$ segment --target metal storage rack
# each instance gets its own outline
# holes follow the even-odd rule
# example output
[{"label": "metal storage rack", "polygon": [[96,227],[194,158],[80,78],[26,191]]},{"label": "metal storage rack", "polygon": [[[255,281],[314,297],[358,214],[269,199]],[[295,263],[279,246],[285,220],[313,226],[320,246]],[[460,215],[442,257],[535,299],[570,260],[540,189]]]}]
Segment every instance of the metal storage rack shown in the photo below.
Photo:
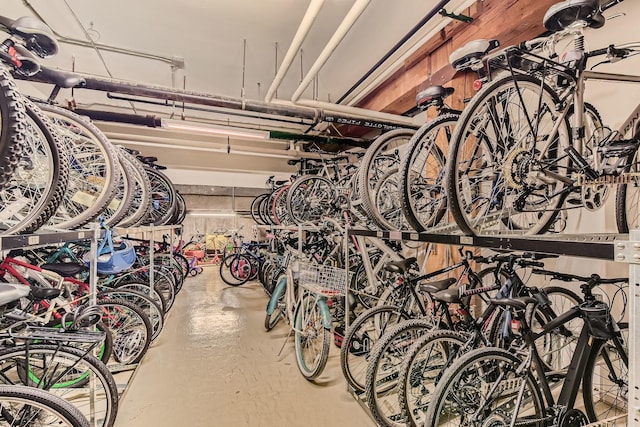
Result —
[{"label": "metal storage rack", "polygon": [[[611,261],[629,264],[629,354],[640,354],[640,317],[637,313],[640,309],[640,230],[634,230],[628,234],[589,234],[510,237],[502,236],[486,236],[480,237],[451,234],[421,233],[406,231],[376,231],[361,229],[348,229],[347,235],[393,240],[414,241],[451,245],[469,246],[499,250],[524,251]],[[632,362],[629,367],[628,427],[640,427],[640,364]],[[593,426],[604,427],[607,423],[594,423]],[[362,401],[356,396],[359,402],[363,405]]]},{"label": "metal storage rack", "polygon": [[[91,241],[91,254],[90,259],[95,259],[99,240],[103,234],[101,228],[67,231],[59,231],[41,232],[34,234],[26,235],[0,236],[0,253],[4,251],[50,245],[61,244],[70,241]],[[153,262],[154,238],[155,232],[170,230],[173,234],[176,229],[182,228],[181,224],[171,226],[148,226],[133,228],[113,228],[116,232],[122,235],[127,234],[141,234],[149,237],[151,266],[150,271],[150,282],[153,287],[154,273]],[[132,365],[108,365],[109,370],[114,374],[119,372],[134,371],[124,384],[118,384],[121,399],[136,375],[139,364]],[[95,304],[96,300],[97,270],[96,263],[90,262],[90,301]]]}]

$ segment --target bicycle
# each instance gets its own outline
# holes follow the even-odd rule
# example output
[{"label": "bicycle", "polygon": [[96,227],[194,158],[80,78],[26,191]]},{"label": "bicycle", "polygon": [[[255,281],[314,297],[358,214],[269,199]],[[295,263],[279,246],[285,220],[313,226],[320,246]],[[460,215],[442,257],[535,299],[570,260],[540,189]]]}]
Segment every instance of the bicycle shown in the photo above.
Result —
[{"label": "bicycle", "polygon": [[[622,0],[612,0],[600,7],[598,0],[586,0],[582,2],[562,2],[549,9],[544,20],[545,27],[554,34],[508,48],[485,59],[506,72],[497,76],[476,95],[462,114],[451,139],[446,186],[451,213],[462,232],[473,235],[518,234],[536,234],[545,232],[553,226],[560,212],[580,206],[592,211],[601,208],[609,195],[612,186],[617,186],[616,215],[618,230],[626,233],[631,225],[638,225],[637,199],[637,152],[640,141],[634,112],[616,132],[606,133],[604,127],[590,136],[585,130],[584,81],[590,79],[609,81],[640,82],[640,76],[603,73],[587,70],[587,59],[604,56],[602,63],[617,61],[636,54],[638,50],[635,44],[585,51],[583,28],[600,28],[605,21],[601,13]],[[559,63],[554,50],[558,42],[567,38],[574,38],[574,49],[566,53]]]},{"label": "bicycle", "polygon": [[[425,419],[425,425],[479,425],[490,421],[499,425],[520,425],[551,426],[583,425],[603,419],[596,412],[598,406],[603,405],[615,410],[621,416],[627,416],[626,394],[628,389],[628,356],[620,328],[611,316],[608,304],[596,299],[591,290],[600,284],[626,282],[626,278],[604,279],[595,274],[588,277],[562,274],[566,279],[580,281],[585,301],[542,326],[541,331],[534,331],[530,319],[540,300],[530,297],[492,299],[492,303],[513,310],[515,320],[519,322],[519,338],[509,350],[497,348],[484,348],[472,351],[458,359],[443,375],[434,391]],[[584,320],[574,353],[558,394],[555,389],[558,385],[556,372],[547,369],[539,353],[536,342],[541,336],[578,317]],[[575,407],[581,383],[585,412]],[[608,398],[600,400],[601,396],[593,392],[601,392]]]}]

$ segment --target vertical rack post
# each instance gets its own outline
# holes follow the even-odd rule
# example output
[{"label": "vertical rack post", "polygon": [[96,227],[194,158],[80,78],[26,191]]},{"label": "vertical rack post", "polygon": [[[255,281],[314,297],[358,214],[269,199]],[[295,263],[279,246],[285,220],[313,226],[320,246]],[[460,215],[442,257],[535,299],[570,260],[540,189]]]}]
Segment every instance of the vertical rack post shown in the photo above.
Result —
[{"label": "vertical rack post", "polygon": [[149,249],[149,267],[150,271],[149,272],[150,286],[153,290],[155,281],[154,272],[154,226],[152,225],[150,226]]},{"label": "vertical rack post", "polygon": [[[90,246],[89,268],[90,304],[92,306],[97,304],[97,271],[98,243],[101,233],[101,227],[97,224],[94,228]],[[89,379],[90,395],[90,417],[89,422],[95,427],[98,425],[98,420],[95,411],[96,405],[95,398],[96,382],[95,375],[91,374]],[[93,352],[97,352],[97,347]]]},{"label": "vertical rack post", "polygon": [[628,345],[630,358],[629,365],[629,384],[628,407],[628,421],[627,425],[631,427],[640,427],[640,365],[633,361],[636,355],[640,355],[640,317],[638,312],[640,309],[640,264],[636,263],[640,260],[640,230],[632,230],[629,235],[630,244],[632,244],[634,249],[634,253],[629,265],[630,308],[629,313],[629,341]]}]

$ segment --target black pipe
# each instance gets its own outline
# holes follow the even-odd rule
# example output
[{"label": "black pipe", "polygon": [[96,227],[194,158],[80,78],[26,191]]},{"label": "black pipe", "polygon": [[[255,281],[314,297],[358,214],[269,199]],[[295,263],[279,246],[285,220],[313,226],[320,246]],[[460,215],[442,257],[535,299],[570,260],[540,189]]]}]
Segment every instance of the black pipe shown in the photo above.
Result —
[{"label": "black pipe", "polygon": [[338,99],[336,103],[339,104],[361,84],[374,72],[392,55],[402,46],[421,28],[430,20],[439,13],[439,11],[451,0],[442,0],[418,23],[395,45],[368,71],[344,94]]},{"label": "black pipe", "polygon": [[[218,110],[190,105],[181,105],[175,104],[176,107],[182,108],[194,111],[207,112],[207,113],[231,115],[235,116],[255,118],[263,120],[300,125],[305,125],[310,124],[303,119],[295,120],[289,120],[281,118],[258,115],[246,111],[240,111]],[[117,100],[140,103],[159,106],[169,107],[173,107],[173,105],[167,101],[162,102],[158,101],[153,101],[149,99],[145,99],[123,96],[118,96],[111,93],[107,93],[107,98]]]},{"label": "black pipe", "polygon": [[87,116],[93,120],[108,122],[116,122],[151,127],[153,128],[161,126],[161,120],[159,117],[152,115],[146,115],[144,116],[140,115],[103,111],[84,109],[75,109],[73,110],[76,114]]}]

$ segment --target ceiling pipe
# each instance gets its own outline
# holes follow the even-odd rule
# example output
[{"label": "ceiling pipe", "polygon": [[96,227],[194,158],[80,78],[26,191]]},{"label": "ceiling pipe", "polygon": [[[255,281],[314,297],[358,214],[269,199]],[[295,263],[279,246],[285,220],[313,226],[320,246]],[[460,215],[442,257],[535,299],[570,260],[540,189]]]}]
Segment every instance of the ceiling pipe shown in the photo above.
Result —
[{"label": "ceiling pipe", "polygon": [[89,117],[91,119],[97,121],[110,122],[114,122],[145,126],[153,128],[161,127],[161,118],[154,115],[144,115],[146,116],[132,114],[128,114],[115,112],[94,110],[77,108],[73,110],[73,112],[80,115]]},{"label": "ceiling pipe", "polygon": [[308,86],[316,76],[334,51],[370,3],[372,0],[356,0],[351,8],[321,53],[292,96],[291,100],[294,104],[299,99]]},{"label": "ceiling pipe", "polygon": [[300,24],[298,29],[282,62],[265,96],[265,102],[270,102],[276,92],[294,60],[300,48],[312,26],[325,0],[312,0]]},{"label": "ceiling pipe", "polygon": [[331,158],[332,156],[326,154],[293,150],[284,150],[256,147],[251,147],[207,142],[191,141],[189,142],[198,142],[204,145],[200,146],[181,144],[176,144],[176,139],[158,136],[138,135],[132,135],[127,133],[109,132],[104,132],[111,142],[118,144],[132,144],[150,146],[157,148],[178,148],[189,151],[204,151],[243,155],[250,155],[266,157],[297,158],[307,158],[322,159]]},{"label": "ceiling pipe", "polygon": [[[326,103],[325,105],[342,109],[345,113],[330,111],[334,108],[323,110],[289,104],[284,105],[277,101],[271,103],[255,100],[250,100],[196,92],[173,88],[135,83],[126,81],[78,74],[84,76],[86,84],[81,89],[86,89],[188,103],[238,110],[244,110],[279,116],[295,117],[320,122],[322,121],[385,130],[392,130],[401,127],[409,127],[417,129],[417,125],[409,125],[410,121],[406,117],[343,106]],[[44,83],[56,84],[40,73],[27,78],[16,73],[15,78]]]}]

